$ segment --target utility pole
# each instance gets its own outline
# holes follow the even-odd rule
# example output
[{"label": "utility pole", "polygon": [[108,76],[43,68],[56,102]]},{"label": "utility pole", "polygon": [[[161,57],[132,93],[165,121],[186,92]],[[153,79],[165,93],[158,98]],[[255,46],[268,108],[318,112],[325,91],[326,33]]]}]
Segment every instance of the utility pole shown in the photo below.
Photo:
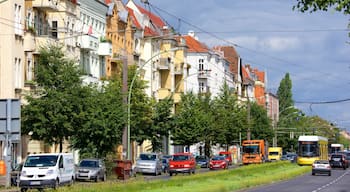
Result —
[{"label": "utility pole", "polygon": [[[123,47],[124,51],[122,62],[123,60],[122,73],[122,86],[123,98],[123,102],[127,107],[128,103],[128,61],[127,57],[128,55],[126,47],[126,28],[124,31],[124,43]],[[126,124],[123,131],[122,141],[123,149],[123,159],[131,160],[130,159],[130,149],[129,136],[128,125]]]},{"label": "utility pole", "polygon": [[246,87],[247,104],[247,126],[248,124],[247,131],[247,140],[251,140],[251,136],[250,121],[250,115],[251,107],[249,98],[248,89],[249,84],[247,84]]}]

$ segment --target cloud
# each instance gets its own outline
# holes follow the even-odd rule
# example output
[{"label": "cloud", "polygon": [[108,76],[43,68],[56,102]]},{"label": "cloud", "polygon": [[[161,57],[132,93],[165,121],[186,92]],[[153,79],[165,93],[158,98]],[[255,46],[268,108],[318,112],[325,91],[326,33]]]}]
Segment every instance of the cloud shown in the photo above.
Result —
[{"label": "cloud", "polygon": [[261,40],[260,44],[259,42],[261,48],[265,50],[267,49],[271,51],[275,51],[278,52],[283,51],[287,51],[292,49],[296,49],[301,46],[300,40],[298,38],[294,37],[268,37],[266,38]]}]

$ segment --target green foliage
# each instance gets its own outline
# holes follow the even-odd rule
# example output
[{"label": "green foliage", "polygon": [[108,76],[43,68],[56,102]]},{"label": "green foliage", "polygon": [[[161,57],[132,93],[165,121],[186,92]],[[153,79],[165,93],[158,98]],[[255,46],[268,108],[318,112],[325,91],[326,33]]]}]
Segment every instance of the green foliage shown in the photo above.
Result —
[{"label": "green foliage", "polygon": [[272,128],[271,124],[271,120],[267,115],[266,109],[256,103],[252,103],[251,106],[251,113],[250,111],[251,119],[251,138],[254,139],[263,139],[268,142],[272,144],[273,131]]},{"label": "green foliage", "polygon": [[[152,137],[152,131],[151,127],[153,122],[152,121],[152,110],[151,99],[146,95],[145,90],[146,86],[146,82],[141,80],[138,76],[134,82],[131,92],[130,109],[130,128],[131,140],[137,141],[140,144],[142,144],[144,140],[151,139]],[[136,66],[130,66],[128,75],[129,86],[136,72]]]},{"label": "green foliage", "polygon": [[234,144],[237,144],[239,140],[239,133],[245,129],[247,125],[247,118],[245,110],[243,106],[239,105],[236,97],[231,93],[227,84],[224,84],[218,97],[214,99],[213,110],[213,115],[215,120],[213,121],[215,125],[214,127],[215,131],[214,142],[217,143],[223,144],[227,147]]},{"label": "green foliage", "polygon": [[85,87],[86,91],[80,107],[82,107],[81,113],[77,114],[76,118],[79,122],[76,134],[71,137],[71,141],[72,147],[78,149],[82,155],[89,155],[93,157],[105,157],[108,153],[113,152],[117,144],[121,143],[122,132],[125,126],[125,106],[123,102],[121,90],[121,83],[117,80],[110,80],[107,86],[103,87],[103,92],[98,91],[98,89],[94,87]]},{"label": "green foliage", "polygon": [[173,101],[170,97],[165,99],[161,100],[154,104],[152,122],[153,120],[153,123],[151,127],[151,137],[152,147],[154,152],[158,152],[162,150],[162,139],[164,138],[168,138],[171,131],[172,133],[174,125],[174,122],[172,113]]},{"label": "green foliage", "polygon": [[304,0],[297,0],[297,3],[294,7],[293,5],[293,9],[296,9],[302,12],[308,12],[323,11],[327,11],[331,8],[339,12],[341,12],[345,14],[350,14],[350,0]]},{"label": "green foliage", "polygon": [[189,93],[181,96],[181,101],[179,105],[179,112],[175,116],[175,128],[173,132],[172,131],[172,136],[173,144],[178,145],[182,145],[189,146],[193,144],[198,143],[200,138],[202,134],[201,130],[202,130],[200,114],[201,113],[199,103],[200,105],[199,99],[193,93]]},{"label": "green foliage", "polygon": [[282,80],[281,79],[280,85],[278,89],[277,94],[279,101],[279,111],[283,111],[287,108],[291,106],[294,106],[294,102],[292,98],[292,82],[290,78],[289,74],[288,72]]},{"label": "green foliage", "polygon": [[72,60],[65,58],[62,49],[62,47],[50,45],[50,46],[41,48],[39,60],[36,73],[36,81],[43,91],[42,95],[28,95],[26,98],[29,104],[24,106],[22,112],[22,133],[27,134],[32,132],[32,139],[41,140],[48,144],[60,144],[60,152],[62,149],[62,144],[63,140],[68,138],[73,135],[77,123],[74,117],[79,109],[77,101],[81,100],[80,93],[81,88],[80,72]]}]

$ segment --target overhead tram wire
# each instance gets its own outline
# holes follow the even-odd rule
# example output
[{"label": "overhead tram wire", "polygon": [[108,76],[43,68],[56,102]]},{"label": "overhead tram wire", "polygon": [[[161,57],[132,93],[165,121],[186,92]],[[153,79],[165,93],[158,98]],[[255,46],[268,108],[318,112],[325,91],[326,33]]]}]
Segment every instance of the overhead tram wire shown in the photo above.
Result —
[{"label": "overhead tram wire", "polygon": [[335,100],[329,101],[316,101],[312,102],[302,101],[295,101],[295,103],[302,104],[311,104],[309,105],[318,104],[328,104],[341,103],[350,101],[350,98],[346,98],[348,99]]},{"label": "overhead tram wire", "polygon": [[[221,38],[216,35],[202,29],[202,28],[195,26],[197,25],[192,24],[181,18],[177,16],[150,3],[147,3],[155,9],[157,9],[175,18],[180,19],[185,23],[188,25],[197,29],[203,33],[207,34],[217,39],[227,43],[234,46],[235,47],[244,49],[257,54],[262,55],[266,57],[269,57],[280,62],[289,64],[293,66],[297,66],[303,68],[307,70],[311,70],[315,71],[316,70],[312,69],[299,65],[290,62],[284,59],[279,58],[274,56],[269,55],[259,51],[248,48],[245,47],[232,42],[225,39]],[[332,74],[331,73],[317,72],[323,75],[332,76]],[[313,79],[312,81],[314,81]]]}]

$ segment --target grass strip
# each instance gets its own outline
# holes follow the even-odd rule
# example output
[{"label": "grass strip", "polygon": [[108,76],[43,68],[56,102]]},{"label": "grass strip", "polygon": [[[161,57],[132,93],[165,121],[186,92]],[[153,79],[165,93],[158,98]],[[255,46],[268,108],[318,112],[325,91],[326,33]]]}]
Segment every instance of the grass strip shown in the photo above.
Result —
[{"label": "grass strip", "polygon": [[143,181],[137,178],[123,182],[108,181],[108,182],[93,184],[87,184],[86,186],[78,185],[80,186],[75,185],[70,187],[62,187],[56,191],[61,192],[112,192],[116,191],[121,192],[189,192],[197,191],[202,192],[214,192],[219,191],[226,192],[239,190],[289,179],[311,171],[311,166],[300,166],[287,162],[274,162],[264,164],[243,166],[235,169],[220,171],[213,171],[189,176],[187,175],[175,176],[168,180]]}]

